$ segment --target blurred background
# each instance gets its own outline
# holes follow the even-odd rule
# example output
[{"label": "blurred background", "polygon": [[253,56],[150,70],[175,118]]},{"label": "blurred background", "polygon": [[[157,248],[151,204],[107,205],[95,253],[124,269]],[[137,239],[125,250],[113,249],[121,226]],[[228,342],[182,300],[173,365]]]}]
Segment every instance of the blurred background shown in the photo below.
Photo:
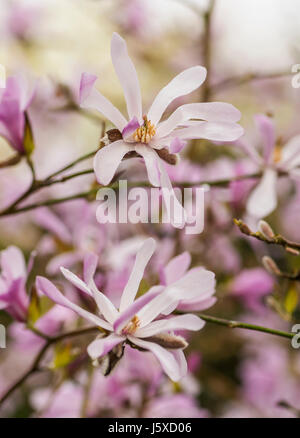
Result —
[{"label": "blurred background", "polygon": [[[182,70],[199,63],[208,69],[207,81],[199,90],[177,102],[222,101],[234,104],[242,113],[241,123],[249,140],[259,147],[262,141],[252,118],[256,113],[272,116],[278,138],[284,143],[299,132],[300,89],[292,88],[292,66],[300,62],[300,15],[297,2],[290,0],[217,0],[213,2],[200,0],[44,0],[1,0],[0,17],[0,62],[5,68],[8,77],[20,71],[38,88],[29,111],[35,142],[33,161],[38,178],[43,178],[80,156],[96,149],[102,134],[101,115],[79,110],[78,92],[81,73],[86,71],[98,75],[97,88],[122,111],[126,109],[121,87],[113,70],[110,55],[110,40],[114,30],[125,38],[141,84],[144,108],[148,108],[157,92]],[[156,228],[149,224],[100,227],[96,221],[94,203],[82,200],[47,209],[39,209],[0,220],[0,249],[16,244],[28,259],[33,249],[38,252],[30,283],[37,272],[59,279],[58,268],[63,256],[69,256],[70,267],[80,272],[83,251],[91,249],[100,254],[99,284],[112,296],[118,296],[132,266],[134,253],[142,238],[151,235],[159,239],[159,255],[152,263],[143,287],[157,282],[159,269],[173,257],[187,250],[192,254],[192,266],[202,265],[216,273],[218,302],[208,313],[231,319],[236,319],[287,330],[300,318],[298,282],[274,277],[264,269],[261,260],[264,255],[272,256],[283,269],[291,272],[300,268],[299,258],[241,235],[232,222],[234,217],[245,217],[245,203],[254,181],[246,181],[237,186],[211,189],[206,199],[205,231],[199,236],[186,236],[166,226]],[[173,386],[168,382],[159,383],[164,393],[152,394],[142,410],[137,408],[143,403],[136,393],[145,381],[149,382],[157,372],[154,365],[151,375],[132,381],[129,368],[138,359],[130,357],[126,370],[119,371],[114,382],[106,383],[100,398],[94,395],[87,416],[157,416],[185,408],[187,415],[221,417],[300,416],[300,352],[292,349],[289,340],[207,324],[202,331],[191,337],[188,351],[191,375],[187,382]],[[45,376],[34,379],[7,404],[1,416],[80,416],[82,412],[82,388],[87,386],[87,361],[84,357],[75,371],[58,365],[50,385]],[[177,170],[169,169],[174,182],[192,177],[195,181],[206,181],[233,177],[251,168],[243,152],[232,145],[217,146],[203,140],[191,141]],[[10,327],[7,351],[0,351],[0,391],[27,367],[37,346],[27,347],[24,326],[12,321],[2,312],[0,318]],[[284,179],[279,184],[279,207],[268,219],[274,230],[300,242],[300,193],[298,185]],[[22,162],[15,166],[0,170],[0,207],[4,208],[20,195],[30,183],[31,173],[26,164]],[[88,189],[94,184],[94,177],[89,175],[50,188],[32,197],[32,202],[54,197],[57,193],[66,196]],[[145,178],[144,168],[134,161],[123,166],[141,179]],[[0,138],[0,162],[12,156],[14,151]],[[124,395],[114,402],[114,387],[122,388]],[[105,384],[97,374],[94,393]],[[75,400],[66,413],[65,406],[70,399]],[[74,341],[70,348],[81,348]],[[66,319],[71,328],[74,321]],[[51,408],[50,395],[55,406]]]}]

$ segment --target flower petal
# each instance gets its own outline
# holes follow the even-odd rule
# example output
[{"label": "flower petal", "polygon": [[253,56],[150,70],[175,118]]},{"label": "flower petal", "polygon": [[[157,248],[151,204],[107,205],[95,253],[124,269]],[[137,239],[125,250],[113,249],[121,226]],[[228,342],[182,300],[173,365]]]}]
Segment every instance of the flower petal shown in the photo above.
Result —
[{"label": "flower petal", "polygon": [[256,114],[254,117],[258,130],[259,130],[263,140],[264,146],[263,150],[264,152],[264,158],[266,163],[270,163],[275,145],[275,130],[274,125],[270,117],[268,117],[263,114]]},{"label": "flower petal", "polygon": [[161,280],[162,280],[164,284],[168,285],[181,278],[186,272],[191,263],[191,258],[190,254],[187,251],[173,258],[165,267],[162,271],[162,276]]},{"label": "flower petal", "polygon": [[97,180],[100,184],[107,185],[111,182],[123,158],[132,148],[129,144],[126,144],[123,140],[119,140],[100,149],[95,156],[94,161],[94,169]]},{"label": "flower petal", "polygon": [[198,331],[204,326],[205,322],[195,315],[189,314],[181,315],[166,319],[155,321],[142,328],[138,329],[134,335],[140,338],[145,338],[164,332],[168,331],[181,330],[187,330]]},{"label": "flower petal", "polygon": [[141,122],[142,116],[142,103],[140,87],[136,70],[128,54],[127,47],[125,40],[116,33],[114,33],[112,37],[111,48],[111,56],[114,67],[115,70],[123,89],[126,102],[129,119],[132,119],[135,115]]},{"label": "flower petal", "polygon": [[205,103],[195,103],[183,105],[176,109],[169,118],[161,123],[157,127],[157,137],[164,137],[174,130],[177,126],[191,119],[199,119],[214,122],[237,122],[241,117],[241,113],[231,104],[220,102],[209,102]]},{"label": "flower petal", "polygon": [[127,121],[118,109],[107,99],[99,92],[95,89],[94,84],[97,78],[93,75],[87,73],[83,73],[81,78],[80,89],[80,106],[83,108],[93,109],[98,111],[102,114],[109,120],[121,131],[123,130],[127,123]]},{"label": "flower petal", "polygon": [[122,336],[118,336],[113,334],[104,338],[96,339],[90,343],[87,349],[87,351],[90,357],[94,360],[105,355],[109,352],[117,345],[126,339]]},{"label": "flower petal", "polygon": [[158,94],[155,98],[148,112],[148,119],[155,125],[158,123],[169,104],[175,99],[179,97],[190,93],[199,87],[204,82],[206,75],[206,69],[201,66],[194,66],[182,72],[170,81]]},{"label": "flower petal", "polygon": [[128,339],[134,344],[144,349],[151,351],[156,357],[160,363],[164,371],[169,377],[171,380],[176,381],[180,380],[183,376],[181,373],[181,368],[172,353],[164,348],[154,343],[139,339],[133,336],[128,336]]},{"label": "flower petal", "polygon": [[286,170],[289,170],[294,168],[300,165],[300,135],[298,135],[289,140],[282,150],[282,158],[280,162],[280,167]]},{"label": "flower petal", "polygon": [[43,277],[38,276],[36,280],[36,286],[38,291],[48,296],[50,299],[58,304],[71,309],[83,318],[91,322],[97,326],[99,326],[107,330],[113,330],[110,324],[93,314],[83,309],[79,306],[72,302],[68,299],[47,279]]},{"label": "flower petal", "polygon": [[83,274],[84,282],[89,286],[93,281],[95,273],[97,268],[98,262],[98,256],[93,253],[89,253],[85,255],[84,260],[84,265]]},{"label": "flower petal", "polygon": [[185,224],[187,217],[186,212],[183,207],[178,200],[174,191],[168,174],[161,159],[157,161],[160,174],[160,180],[162,191],[162,196],[165,208],[166,217],[164,220],[171,223],[174,227],[179,228],[183,228]]},{"label": "flower petal", "polygon": [[132,135],[140,126],[140,124],[136,116],[134,116],[132,120],[126,125],[122,131],[122,135],[123,139],[127,141],[131,139]]},{"label": "flower petal", "polygon": [[234,141],[238,139],[244,132],[243,128],[239,125],[235,123],[221,122],[195,122],[191,126],[184,128],[176,130],[167,138],[172,138],[177,137],[181,139],[187,140],[192,139],[207,139],[213,141]]},{"label": "flower petal", "polygon": [[136,300],[124,310],[115,322],[114,321],[113,327],[116,332],[120,332],[132,318],[133,316],[137,314],[140,309],[141,309],[149,302],[160,293],[162,292],[162,286],[154,286],[146,293],[140,297]]},{"label": "flower petal", "polygon": [[91,286],[93,293],[94,298],[97,304],[99,310],[106,320],[111,324],[113,324],[116,319],[118,318],[119,314],[119,313],[113,304],[103,293],[98,290],[94,283]]},{"label": "flower petal", "polygon": [[155,240],[151,238],[145,240],[140,248],[137,253],[135,262],[133,268],[126,286],[123,292],[120,302],[120,312],[123,312],[134,300],[139,287],[141,281],[143,277],[145,268],[153,254],[156,246]]},{"label": "flower petal", "polygon": [[267,169],[264,174],[261,180],[252,192],[248,200],[247,205],[247,212],[252,216],[258,218],[262,218],[267,216],[273,211],[274,211],[277,205],[277,198],[276,189],[277,173],[272,169]]},{"label": "flower petal", "polygon": [[144,160],[146,167],[149,181],[153,186],[158,187],[160,186],[160,181],[158,167],[157,163],[158,159],[159,159],[157,154],[151,147],[140,144],[139,145],[135,147],[136,152],[142,156]]},{"label": "flower petal", "polygon": [[74,273],[63,267],[60,267],[61,272],[65,278],[69,281],[76,287],[83,292],[84,292],[92,297],[93,295],[91,291],[87,285],[85,284],[83,280],[82,280],[76,275]]},{"label": "flower petal", "polygon": [[26,277],[27,273],[24,257],[20,249],[15,246],[10,246],[4,250],[0,252],[0,263],[2,271],[2,276],[8,281],[18,278],[22,277]]}]

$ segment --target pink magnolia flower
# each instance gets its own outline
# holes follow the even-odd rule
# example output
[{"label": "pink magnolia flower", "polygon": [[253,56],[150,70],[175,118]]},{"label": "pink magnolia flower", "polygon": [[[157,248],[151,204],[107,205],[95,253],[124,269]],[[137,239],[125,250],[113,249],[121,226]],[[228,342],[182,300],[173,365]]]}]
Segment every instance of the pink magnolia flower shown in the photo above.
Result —
[{"label": "pink magnolia flower", "polygon": [[240,143],[257,166],[257,169],[263,171],[263,176],[252,192],[247,203],[247,210],[250,215],[256,218],[262,218],[267,216],[277,208],[277,181],[278,175],[282,172],[286,173],[289,177],[298,181],[300,180],[300,135],[294,137],[288,141],[284,147],[280,144],[276,144],[275,129],[272,120],[268,117],[262,114],[255,115],[255,120],[263,141],[263,148],[261,156],[255,147],[245,139],[241,139]]},{"label": "pink magnolia flower", "polygon": [[94,159],[94,168],[97,180],[105,186],[110,183],[121,161],[126,154],[133,151],[143,158],[146,166],[150,183],[155,186],[167,189],[175,204],[179,204],[172,188],[170,180],[163,163],[172,161],[176,163],[176,156],[185,145],[186,140],[202,138],[214,141],[234,141],[242,135],[243,129],[236,123],[240,118],[240,112],[230,104],[218,102],[185,104],[177,108],[170,117],[163,121],[160,120],[168,106],[177,98],[190,93],[199,87],[204,82],[206,75],[206,69],[201,66],[194,66],[184,71],[178,75],[158,93],[147,112],[143,114],[141,93],[136,70],[128,55],[126,43],[118,34],[114,32],[111,44],[111,56],[115,70],[123,88],[128,114],[128,121],[116,107],[94,88],[97,77],[86,73],[82,75],[80,87],[80,102],[82,107],[98,110],[111,121],[120,133],[120,139],[111,143],[99,150]]},{"label": "pink magnolia flower", "polygon": [[25,287],[28,274],[31,268],[31,262],[27,268],[25,262],[22,252],[16,246],[11,246],[0,253],[0,264],[1,268],[0,281],[0,309],[5,309],[15,318],[20,321],[26,320],[27,311],[29,303],[29,299]]},{"label": "pink magnolia flower", "polygon": [[12,147],[20,154],[25,154],[24,143],[25,113],[33,98],[34,93],[27,80],[21,75],[17,75],[8,78],[6,82],[6,88],[0,90],[0,135],[4,137]]},{"label": "pink magnolia flower", "polygon": [[149,237],[138,251],[133,269],[121,297],[119,309],[101,292],[96,287],[93,279],[97,264],[97,257],[93,254],[86,257],[84,264],[84,282],[66,268],[61,268],[63,275],[78,288],[93,298],[97,304],[101,317],[85,310],[68,300],[47,278],[37,277],[36,284],[38,291],[45,294],[56,303],[69,308],[85,319],[107,332],[108,336],[96,338],[88,347],[88,353],[93,360],[103,357],[116,347],[123,347],[126,343],[150,351],[156,356],[165,372],[172,380],[177,381],[187,373],[187,366],[183,351],[187,344],[183,338],[173,334],[173,330],[199,330],[204,326],[204,322],[195,315],[188,314],[165,318],[161,314],[170,314],[182,300],[195,300],[202,294],[201,286],[206,275],[202,268],[191,270],[169,286],[163,288],[154,286],[146,293],[135,300],[139,285],[144,273],[145,268],[155,249],[155,240]]}]

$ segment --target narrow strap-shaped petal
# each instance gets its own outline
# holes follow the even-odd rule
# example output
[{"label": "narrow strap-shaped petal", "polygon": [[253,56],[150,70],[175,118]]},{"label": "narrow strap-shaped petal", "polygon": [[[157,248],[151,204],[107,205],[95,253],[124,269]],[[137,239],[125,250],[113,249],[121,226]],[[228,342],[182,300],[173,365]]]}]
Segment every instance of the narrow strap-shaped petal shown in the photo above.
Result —
[{"label": "narrow strap-shaped petal", "polygon": [[158,166],[157,162],[159,158],[157,154],[151,147],[140,144],[140,145],[136,146],[135,148],[136,152],[142,156],[144,160],[146,167],[149,181],[153,186],[158,187],[160,186],[160,182]]},{"label": "narrow strap-shaped petal", "polygon": [[273,122],[271,118],[266,116],[263,114],[256,114],[254,117],[257,127],[262,137],[264,146],[263,153],[264,151],[264,158],[266,163],[271,163],[272,154],[274,150],[275,144],[275,130]]},{"label": "narrow strap-shaped petal", "polygon": [[174,131],[168,138],[172,138],[177,137],[181,139],[187,140],[194,139],[205,139],[213,141],[234,141],[243,135],[244,131],[242,127],[238,124],[234,123],[222,122],[195,122],[190,126],[180,129]]},{"label": "narrow strap-shaped petal", "polygon": [[211,297],[209,298],[203,299],[201,298],[193,300],[187,301],[184,300],[180,302],[177,308],[178,310],[186,312],[187,311],[200,311],[205,310],[211,307],[216,303],[217,299],[216,297]]},{"label": "narrow strap-shaped petal", "polygon": [[139,81],[135,67],[128,54],[127,47],[125,40],[116,33],[114,33],[112,37],[111,48],[111,57],[115,70],[123,89],[128,111],[129,119],[132,119],[135,115],[140,122],[142,118],[142,102]]},{"label": "narrow strap-shaped petal", "polygon": [[170,260],[169,263],[163,268],[161,276],[162,276],[162,280],[164,284],[168,285],[175,281],[176,281],[182,277],[186,272],[191,263],[191,255],[186,251]]},{"label": "narrow strap-shaped petal", "polygon": [[190,93],[199,87],[204,81],[206,77],[206,69],[201,66],[195,66],[183,71],[179,74],[168,83],[158,94],[155,98],[148,112],[148,119],[155,125],[158,123],[166,109],[173,100],[179,97]]},{"label": "narrow strap-shaped petal", "polygon": [[252,216],[258,218],[263,218],[269,215],[273,211],[274,211],[277,205],[277,195],[276,191],[277,173],[274,169],[267,169],[264,174],[262,178],[256,187],[255,187],[250,196],[247,203],[247,212]]},{"label": "narrow strap-shaped petal", "polygon": [[167,219],[174,227],[179,228],[183,228],[186,222],[187,216],[186,212],[183,207],[178,200],[173,189],[169,176],[161,159],[157,161],[160,173],[160,179],[162,191],[162,196],[167,215]]},{"label": "narrow strap-shaped petal", "polygon": [[24,257],[20,249],[15,246],[10,246],[4,250],[0,252],[0,263],[2,271],[2,275],[6,280],[10,281],[14,279],[22,277],[26,277],[27,271]]},{"label": "narrow strap-shaped petal", "polygon": [[98,290],[93,282],[92,282],[91,286],[94,298],[97,304],[99,310],[106,320],[111,324],[113,324],[116,319],[118,318],[119,314],[119,313],[113,304],[103,293]]},{"label": "narrow strap-shaped petal", "polygon": [[162,292],[163,288],[162,286],[154,286],[146,293],[133,302],[132,304],[125,309],[114,323],[113,327],[116,332],[120,332],[126,325],[139,311],[141,309],[155,297]]},{"label": "narrow strap-shaped petal", "polygon": [[121,131],[123,130],[127,123],[127,121],[118,109],[106,98],[99,92],[95,89],[94,84],[98,77],[87,73],[83,73],[81,78],[80,89],[80,107],[85,108],[96,110],[102,114],[109,120]]},{"label": "narrow strap-shaped petal", "polygon": [[105,355],[111,351],[114,347],[126,339],[122,336],[118,336],[113,334],[104,338],[96,339],[90,343],[87,349],[89,356],[94,360]]},{"label": "narrow strap-shaped petal", "polygon": [[188,371],[188,367],[186,359],[183,351],[179,349],[175,350],[170,351],[170,352],[174,357],[179,366],[180,374],[182,377],[186,376],[186,375]]},{"label": "narrow strap-shaped petal", "polygon": [[146,338],[160,333],[168,331],[181,330],[187,330],[198,331],[204,326],[205,322],[195,315],[189,314],[181,315],[166,319],[155,321],[142,328],[138,329],[135,333],[135,336],[142,338]]},{"label": "narrow strap-shaped petal", "polygon": [[157,126],[157,137],[163,137],[167,135],[171,132],[179,125],[190,119],[200,119],[213,122],[237,122],[241,117],[240,111],[230,104],[221,102],[209,102],[205,103],[195,103],[183,105],[176,109],[170,117]]},{"label": "narrow strap-shaped petal", "polygon": [[134,300],[139,287],[141,281],[143,277],[145,268],[154,252],[156,245],[155,239],[149,238],[143,244],[137,253],[135,262],[131,273],[128,281],[123,292],[120,303],[120,312],[123,312]]},{"label": "narrow strap-shaped petal", "polygon": [[144,349],[151,351],[156,357],[160,363],[164,371],[169,377],[172,381],[179,381],[183,376],[181,373],[181,368],[178,363],[173,354],[169,351],[155,343],[142,340],[133,336],[128,336],[128,339],[134,344]]},{"label": "narrow strap-shaped petal", "polygon": [[63,267],[61,267],[60,270],[64,277],[69,281],[76,287],[83,292],[91,296],[93,296],[93,295],[90,289],[85,283],[84,281],[83,281],[76,275],[67,269]]},{"label": "narrow strap-shaped petal", "polygon": [[283,147],[281,152],[282,154],[282,158],[280,162],[280,168],[284,169],[285,170],[289,170],[296,167],[300,165],[300,135],[297,135],[288,141],[286,145]]},{"label": "narrow strap-shaped petal", "polygon": [[92,282],[97,268],[98,262],[98,256],[93,253],[89,253],[85,255],[84,260],[84,265],[83,274],[84,282],[89,286]]},{"label": "narrow strap-shaped petal", "polygon": [[36,280],[36,286],[38,291],[48,296],[50,299],[58,304],[68,308],[72,310],[78,314],[78,315],[87,320],[98,326],[111,331],[112,329],[111,325],[107,322],[93,314],[83,309],[79,306],[72,302],[68,299],[47,279],[43,277],[38,276]]},{"label": "narrow strap-shaped petal", "polygon": [[117,169],[126,153],[131,152],[132,148],[129,143],[125,143],[123,140],[119,140],[108,145],[100,149],[96,154],[94,158],[94,169],[97,180],[100,184],[107,185],[111,182],[117,170]]}]

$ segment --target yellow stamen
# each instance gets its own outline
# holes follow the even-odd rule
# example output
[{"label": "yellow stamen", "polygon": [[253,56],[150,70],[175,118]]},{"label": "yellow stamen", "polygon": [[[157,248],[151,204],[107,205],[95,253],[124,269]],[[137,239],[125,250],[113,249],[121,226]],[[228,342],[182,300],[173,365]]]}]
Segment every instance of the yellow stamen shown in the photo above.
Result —
[{"label": "yellow stamen", "polygon": [[274,163],[279,163],[282,159],[282,149],[280,145],[276,145],[274,149],[273,155],[273,159]]},{"label": "yellow stamen", "polygon": [[155,127],[151,122],[151,121],[147,119],[147,116],[143,116],[144,122],[143,126],[139,127],[134,133],[133,135],[134,139],[136,142],[145,143],[145,144],[149,143],[154,136],[156,132]]},{"label": "yellow stamen", "polygon": [[138,329],[140,325],[140,321],[137,315],[135,315],[127,325],[123,328],[122,333],[125,334],[134,334],[137,329]]}]

